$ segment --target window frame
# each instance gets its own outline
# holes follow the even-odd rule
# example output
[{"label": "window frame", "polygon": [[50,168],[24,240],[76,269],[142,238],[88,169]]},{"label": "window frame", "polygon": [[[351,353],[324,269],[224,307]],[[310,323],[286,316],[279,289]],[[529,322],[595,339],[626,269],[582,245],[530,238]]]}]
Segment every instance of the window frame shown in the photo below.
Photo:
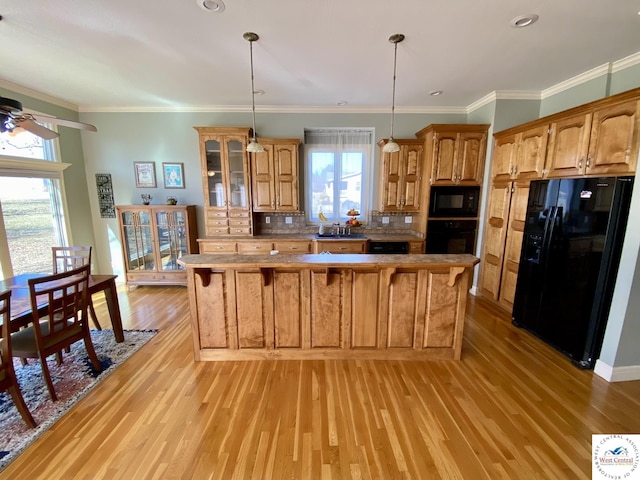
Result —
[{"label": "window frame", "polygon": [[[46,159],[36,159],[11,155],[0,154],[0,176],[10,177],[44,178],[53,180],[51,195],[55,195],[56,205],[51,207],[59,212],[56,220],[62,246],[72,244],[71,233],[63,171],[72,165],[61,161],[59,142],[57,138],[52,140],[42,140]],[[3,279],[13,277],[13,268],[9,251],[4,220],[0,205],[0,266]],[[55,130],[55,126],[47,125],[47,127]]]},{"label": "window frame", "polygon": [[[367,223],[363,220],[370,216],[374,187],[372,180],[373,164],[375,160],[374,146],[375,140],[375,128],[354,128],[343,127],[339,128],[311,128],[305,129],[305,134],[317,132],[365,132],[370,135],[370,144],[360,144],[363,148],[355,148],[347,146],[339,149],[338,145],[328,143],[324,145],[315,143],[311,144],[305,143],[305,181],[307,186],[304,197],[307,225],[318,225],[329,222],[339,222],[344,223],[349,217],[346,212],[338,211],[338,218],[331,218],[326,221],[321,221],[318,217],[318,212],[313,211],[313,186],[312,154],[320,152],[334,154],[334,185],[333,200],[334,208],[339,205],[340,190],[335,191],[335,178],[343,179],[341,174],[343,154],[359,152],[363,154],[363,162],[360,182],[358,182],[361,201],[359,220],[363,223]],[[327,145],[333,145],[333,148],[327,148]]]}]

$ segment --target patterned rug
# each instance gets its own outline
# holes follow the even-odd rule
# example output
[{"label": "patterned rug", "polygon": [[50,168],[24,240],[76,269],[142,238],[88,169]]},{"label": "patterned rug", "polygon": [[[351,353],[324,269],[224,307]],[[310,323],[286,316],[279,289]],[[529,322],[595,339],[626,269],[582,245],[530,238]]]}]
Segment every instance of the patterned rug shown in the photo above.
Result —
[{"label": "patterned rug", "polygon": [[39,361],[35,359],[29,360],[29,365],[23,367],[18,359],[14,359],[15,369],[24,399],[37,424],[35,429],[28,429],[7,391],[0,393],[0,470],[2,470],[36,439],[68,411],[76,403],[156,334],[158,330],[124,330],[125,342],[116,344],[112,330],[92,330],[91,334],[94,347],[102,366],[102,372],[96,372],[93,368],[84,348],[84,342],[76,342],[71,348],[71,353],[65,353],[63,365],[57,365],[53,355],[47,359],[58,401],[52,402],[45,382]]}]

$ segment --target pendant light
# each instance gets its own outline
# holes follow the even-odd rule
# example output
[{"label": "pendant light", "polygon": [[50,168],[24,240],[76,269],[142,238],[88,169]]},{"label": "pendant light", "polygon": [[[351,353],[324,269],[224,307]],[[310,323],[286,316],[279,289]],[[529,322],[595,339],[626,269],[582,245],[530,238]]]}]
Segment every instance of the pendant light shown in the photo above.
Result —
[{"label": "pendant light", "polygon": [[254,83],[253,60],[252,48],[253,42],[258,40],[259,36],[255,33],[251,32],[247,32],[243,34],[243,38],[249,42],[250,46],[251,81],[252,99],[252,106],[253,128],[252,132],[253,134],[251,141],[247,146],[246,151],[252,153],[257,153],[264,152],[264,147],[258,142],[256,138],[255,115],[255,94]]},{"label": "pendant light", "polygon": [[400,149],[399,145],[394,141],[393,136],[394,119],[395,101],[396,70],[397,52],[397,44],[403,41],[405,37],[403,34],[395,34],[389,37],[389,42],[394,44],[394,51],[393,84],[392,97],[391,120],[391,131],[389,140],[384,146],[382,150],[383,152],[388,153],[398,152]]}]

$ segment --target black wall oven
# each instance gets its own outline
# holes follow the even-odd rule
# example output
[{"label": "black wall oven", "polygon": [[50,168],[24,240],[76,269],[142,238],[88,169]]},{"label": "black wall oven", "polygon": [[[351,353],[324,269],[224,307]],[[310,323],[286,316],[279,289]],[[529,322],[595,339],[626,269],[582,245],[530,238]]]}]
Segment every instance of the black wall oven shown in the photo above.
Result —
[{"label": "black wall oven", "polygon": [[480,187],[439,186],[431,187],[429,214],[429,218],[458,217],[477,218],[479,201]]},{"label": "black wall oven", "polygon": [[477,221],[475,220],[428,220],[427,229],[425,250],[427,254],[431,253],[452,254],[474,254],[477,228]]}]

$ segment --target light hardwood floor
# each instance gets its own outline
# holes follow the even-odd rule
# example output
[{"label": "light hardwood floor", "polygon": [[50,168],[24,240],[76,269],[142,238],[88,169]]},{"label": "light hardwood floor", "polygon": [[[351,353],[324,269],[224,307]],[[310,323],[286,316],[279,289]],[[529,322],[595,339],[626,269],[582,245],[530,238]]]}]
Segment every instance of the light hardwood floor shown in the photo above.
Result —
[{"label": "light hardwood floor", "polygon": [[[193,362],[186,289],[181,287],[144,287],[119,293],[125,328],[159,328],[162,332],[97,387],[0,474],[0,478],[23,479],[192,479],[452,479],[591,478],[591,433],[640,432],[640,381],[610,384],[590,372],[574,368],[567,359],[527,333],[512,326],[506,315],[480,299],[471,298],[461,361],[305,361]],[[103,324],[108,323],[104,303],[96,296],[95,305]]]}]

